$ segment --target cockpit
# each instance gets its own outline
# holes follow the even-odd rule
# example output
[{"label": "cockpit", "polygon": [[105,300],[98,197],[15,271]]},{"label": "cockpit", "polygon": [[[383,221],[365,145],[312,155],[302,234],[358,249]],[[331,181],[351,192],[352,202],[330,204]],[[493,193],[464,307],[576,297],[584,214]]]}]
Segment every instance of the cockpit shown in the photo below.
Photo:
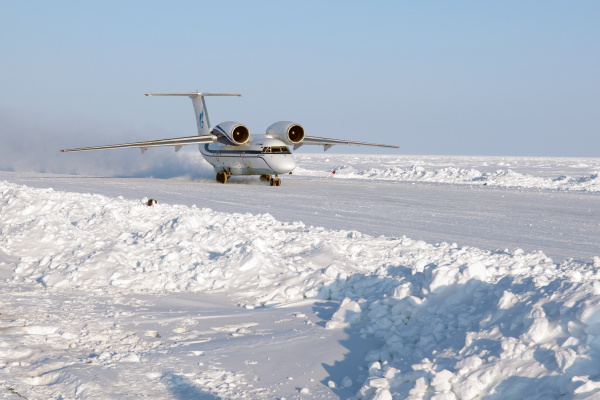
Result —
[{"label": "cockpit", "polygon": [[268,146],[262,148],[262,153],[278,153],[291,154],[291,152],[287,146]]}]

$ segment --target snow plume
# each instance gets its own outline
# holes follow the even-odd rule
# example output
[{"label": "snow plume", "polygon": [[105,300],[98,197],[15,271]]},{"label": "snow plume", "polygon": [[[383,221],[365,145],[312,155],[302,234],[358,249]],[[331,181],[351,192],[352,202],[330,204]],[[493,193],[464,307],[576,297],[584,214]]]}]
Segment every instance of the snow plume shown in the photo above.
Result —
[{"label": "snow plume", "polygon": [[143,156],[139,149],[124,149],[75,153],[61,153],[60,149],[122,143],[128,138],[133,142],[170,136],[165,133],[146,133],[142,136],[123,131],[121,135],[113,133],[107,134],[97,127],[75,123],[61,124],[51,127],[31,121],[24,121],[8,115],[2,115],[1,122],[2,147],[0,145],[0,170],[23,172],[40,172],[81,175],[125,177],[144,177],[167,178],[187,176],[193,179],[214,178],[213,169],[202,157],[195,146],[187,146],[176,154],[173,147],[149,149]]},{"label": "snow plume", "polygon": [[[382,347],[368,353],[360,370],[336,384],[341,388],[360,382],[356,395],[358,399],[405,399],[544,398],[569,394],[582,399],[600,395],[600,257],[589,263],[569,261],[557,264],[540,252],[527,254],[518,249],[492,252],[445,243],[433,245],[407,238],[370,237],[354,231],[334,231],[274,220],[270,215],[229,214],[175,205],[145,206],[143,200],[135,201],[30,188],[0,181],[0,265],[15,263],[7,282],[23,285],[40,285],[51,291],[81,289],[114,297],[120,293],[200,292],[228,293],[248,308],[274,305],[304,298],[340,300],[339,308],[326,323],[326,329],[345,329],[352,335],[381,338]],[[43,375],[51,381],[33,384],[51,385],[60,379],[58,373]],[[53,334],[35,331],[45,327],[30,327],[30,334]],[[1,354],[16,355],[3,348]]]}]

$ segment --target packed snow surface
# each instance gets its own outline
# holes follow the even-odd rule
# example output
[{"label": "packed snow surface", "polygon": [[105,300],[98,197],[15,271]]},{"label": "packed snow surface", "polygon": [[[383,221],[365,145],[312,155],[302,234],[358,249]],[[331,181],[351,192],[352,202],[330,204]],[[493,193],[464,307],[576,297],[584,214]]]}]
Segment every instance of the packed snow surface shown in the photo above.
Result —
[{"label": "packed snow surface", "polygon": [[[542,252],[515,249],[486,249],[449,242],[431,243],[402,235],[394,236],[369,235],[354,229],[323,228],[298,221],[284,221],[268,213],[224,212],[200,206],[163,202],[148,208],[146,198],[124,198],[112,187],[110,196],[21,185],[22,175],[3,174],[0,189],[0,376],[4,396],[32,398],[167,398],[246,399],[297,398],[416,399],[595,398],[600,395],[600,257],[576,257],[555,261]],[[360,192],[362,183],[342,174],[341,157],[304,155],[296,179],[314,183],[342,177]],[[542,187],[539,204],[572,191],[586,191],[594,202],[599,198],[590,187]],[[564,170],[569,162],[589,172],[599,160],[558,160],[525,160],[529,163],[546,163],[555,171]],[[356,171],[366,171],[384,159],[380,156],[347,157],[346,164]],[[224,190],[236,187],[201,180],[185,184]],[[49,176],[48,181],[67,186],[77,178]],[[463,158],[448,158],[439,170],[467,162]],[[596,237],[591,239],[587,253],[599,255]],[[238,184],[237,191],[245,189],[286,190]],[[308,166],[320,166],[321,171],[309,172]]]}]

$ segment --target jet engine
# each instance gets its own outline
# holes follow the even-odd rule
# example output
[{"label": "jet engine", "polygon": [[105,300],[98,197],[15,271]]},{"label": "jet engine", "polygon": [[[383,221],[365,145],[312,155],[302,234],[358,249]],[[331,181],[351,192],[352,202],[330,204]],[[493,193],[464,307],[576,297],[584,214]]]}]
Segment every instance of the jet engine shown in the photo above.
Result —
[{"label": "jet engine", "polygon": [[249,129],[245,125],[235,122],[229,121],[218,124],[210,133],[220,136],[225,136],[231,142],[238,145],[247,143],[250,137]]},{"label": "jet engine", "polygon": [[296,123],[288,121],[280,121],[273,124],[267,128],[266,135],[272,138],[280,140],[289,145],[293,145],[301,143],[305,136],[303,127]]}]

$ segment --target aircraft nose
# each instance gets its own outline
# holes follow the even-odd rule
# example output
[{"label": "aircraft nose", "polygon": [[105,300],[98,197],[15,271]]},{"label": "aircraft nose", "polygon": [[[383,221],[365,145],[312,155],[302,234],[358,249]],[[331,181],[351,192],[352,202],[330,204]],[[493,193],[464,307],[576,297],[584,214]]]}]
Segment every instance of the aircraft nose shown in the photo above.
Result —
[{"label": "aircraft nose", "polygon": [[277,171],[275,172],[282,174],[287,173],[292,171],[296,168],[296,164],[294,159],[292,155],[287,155],[283,156],[277,157],[277,160],[273,168]]}]

